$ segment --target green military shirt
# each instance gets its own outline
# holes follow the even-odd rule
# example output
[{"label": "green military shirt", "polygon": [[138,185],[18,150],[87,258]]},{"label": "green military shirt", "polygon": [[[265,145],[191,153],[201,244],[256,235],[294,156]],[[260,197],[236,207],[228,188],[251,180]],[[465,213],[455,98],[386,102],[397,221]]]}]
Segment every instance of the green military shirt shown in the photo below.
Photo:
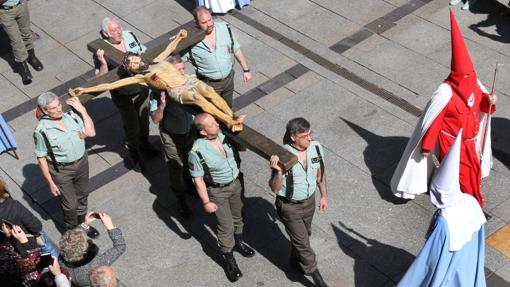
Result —
[{"label": "green military shirt", "polygon": [[[317,188],[317,173],[320,168],[320,163],[319,159],[324,156],[323,149],[319,142],[313,140],[307,150],[307,162],[306,169],[304,168],[303,161],[299,157],[296,149],[289,144],[283,145],[286,149],[298,157],[298,163],[292,167],[294,189],[292,199],[297,200],[304,200],[313,195]],[[284,173],[282,180],[282,187],[278,194],[280,196],[286,197],[287,173]],[[319,147],[320,153],[320,157],[316,150],[316,146]]]},{"label": "green military shirt", "polygon": [[79,137],[79,132],[84,130],[84,123],[80,116],[71,111],[63,114],[62,118],[67,129],[66,132],[56,126],[53,120],[45,116],[41,118],[37,127],[34,132],[35,150],[34,155],[37,157],[45,157],[50,160],[45,142],[43,137],[41,134],[41,129],[45,133],[51,146],[51,148],[55,156],[56,161],[60,163],[66,163],[75,161],[84,156],[85,150],[85,141]]},{"label": "green military shirt", "polygon": [[[183,108],[182,104],[174,101],[174,100],[167,99],[165,108],[164,113],[163,122],[159,125],[169,133],[176,134],[187,134],[190,130],[192,125],[193,119],[193,115]],[[160,92],[157,90],[153,90],[150,95],[149,108],[150,113],[155,112],[158,108],[160,96]],[[173,89],[168,92],[172,93],[174,89]]]},{"label": "green military shirt", "polygon": [[[197,74],[201,75],[214,80],[220,80],[226,78],[230,73],[232,69],[234,61],[234,53],[241,47],[233,33],[231,38],[226,22],[214,22],[216,41],[216,48],[212,49],[208,46],[205,39],[198,43],[186,52],[182,57],[185,61],[191,60],[188,52],[191,51],[192,57],[192,64],[195,65]],[[233,52],[232,49],[232,41],[233,43]]]},{"label": "green military shirt", "polygon": [[221,132],[218,136],[220,141],[221,141],[226,154],[226,157],[221,154],[212,144],[208,143],[208,139],[200,138],[195,141],[191,150],[188,156],[188,161],[190,172],[192,177],[203,177],[205,173],[203,167],[197,154],[198,150],[204,159],[208,167],[214,183],[221,184],[230,183],[239,176],[239,170],[234,156],[234,152],[230,144],[225,141],[225,137]]}]

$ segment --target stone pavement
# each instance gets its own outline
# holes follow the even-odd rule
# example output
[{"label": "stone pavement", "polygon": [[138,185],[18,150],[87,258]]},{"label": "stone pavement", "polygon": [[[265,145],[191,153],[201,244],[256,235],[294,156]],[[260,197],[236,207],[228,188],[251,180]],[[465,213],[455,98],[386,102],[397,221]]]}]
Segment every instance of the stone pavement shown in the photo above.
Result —
[{"label": "stone pavement", "polygon": [[[248,124],[277,142],[281,141],[285,124],[291,117],[304,116],[311,121],[316,139],[322,142],[326,150],[326,164],[329,186],[330,209],[324,213],[317,213],[314,221],[312,244],[318,256],[320,270],[330,286],[394,286],[422,247],[425,233],[434,210],[425,194],[404,204],[393,197],[387,185],[421,110],[432,93],[449,72],[450,56],[450,38],[447,0],[255,0],[250,7],[219,17],[230,24],[241,43],[253,74],[252,82],[243,83],[237,65],[235,107],[248,115]],[[162,157],[145,160],[143,175],[126,169],[123,159],[121,120],[106,92],[86,105],[97,127],[97,136],[88,141],[91,177],[90,209],[109,213],[126,238],[127,251],[113,266],[125,286],[312,286],[311,281],[291,270],[288,265],[289,241],[274,211],[274,198],[267,185],[269,170],[267,162],[251,152],[243,152],[242,157],[247,189],[245,205],[246,241],[257,250],[257,255],[251,260],[236,256],[244,276],[235,284],[229,283],[224,274],[220,255],[216,248],[212,216],[205,214],[196,198],[189,196],[188,201],[194,208],[194,219],[181,221],[174,212],[175,199],[169,188],[169,181]],[[59,241],[58,227],[62,219],[58,200],[50,195],[33,156],[32,132],[36,124],[33,112],[35,96],[47,90],[62,92],[93,76],[91,56],[85,45],[97,37],[101,18],[113,15],[120,19],[124,28],[134,31],[143,43],[192,20],[191,11],[194,0],[67,0],[30,0],[33,29],[42,36],[36,43],[36,50],[45,66],[43,72],[33,72],[35,82],[25,87],[9,65],[12,59],[5,50],[6,41],[1,42],[0,79],[1,95],[0,110],[13,130],[18,143],[19,161],[6,154],[0,155],[0,176],[6,180],[14,198],[23,202],[43,220],[45,229],[54,241]],[[506,1],[486,1],[472,7],[472,11],[461,11],[459,6],[453,8],[481,80],[490,87],[495,62],[502,63],[496,89],[499,98],[498,111],[493,119],[494,166],[491,175],[483,184],[487,212],[493,216],[486,225],[487,237],[510,222],[510,194],[506,188],[510,183],[510,114],[509,103],[510,29],[509,20],[498,16]],[[486,266],[488,286],[510,286],[510,259],[487,245]],[[103,228],[95,224],[103,234],[98,241],[102,251],[111,245]],[[157,128],[153,124],[151,141],[158,143]]]}]

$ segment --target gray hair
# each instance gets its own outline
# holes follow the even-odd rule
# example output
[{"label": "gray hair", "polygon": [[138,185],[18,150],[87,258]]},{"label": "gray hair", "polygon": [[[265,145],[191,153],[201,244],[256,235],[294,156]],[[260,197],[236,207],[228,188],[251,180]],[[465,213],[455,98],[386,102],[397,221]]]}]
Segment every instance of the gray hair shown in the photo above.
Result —
[{"label": "gray hair", "polygon": [[101,29],[103,32],[108,34],[109,33],[109,29],[108,27],[110,22],[115,20],[115,19],[110,17],[106,17],[102,20],[101,25]]},{"label": "gray hair", "polygon": [[45,92],[41,94],[38,97],[37,101],[38,105],[41,109],[46,107],[49,104],[55,100],[58,96],[52,92]]},{"label": "gray hair", "polygon": [[174,64],[174,65],[179,63],[183,63],[183,62],[182,58],[178,55],[172,55],[168,57],[167,60],[169,63]]},{"label": "gray hair", "polygon": [[[112,267],[106,266],[99,266],[90,271],[89,275],[90,285],[93,287],[104,287],[115,286],[116,278],[115,279],[115,274],[111,268]],[[107,271],[112,271],[110,272]]]}]

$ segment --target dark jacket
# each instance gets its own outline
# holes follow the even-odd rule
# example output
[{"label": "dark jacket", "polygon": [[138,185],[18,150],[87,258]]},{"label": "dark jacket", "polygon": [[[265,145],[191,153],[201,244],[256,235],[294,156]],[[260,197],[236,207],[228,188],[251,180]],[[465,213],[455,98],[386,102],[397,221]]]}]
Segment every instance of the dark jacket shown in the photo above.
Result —
[{"label": "dark jacket", "polygon": [[18,225],[22,228],[25,233],[30,234],[37,236],[41,233],[42,229],[42,225],[41,221],[34,216],[28,209],[19,202],[9,197],[2,203],[0,203],[0,219],[5,219],[13,224]]}]

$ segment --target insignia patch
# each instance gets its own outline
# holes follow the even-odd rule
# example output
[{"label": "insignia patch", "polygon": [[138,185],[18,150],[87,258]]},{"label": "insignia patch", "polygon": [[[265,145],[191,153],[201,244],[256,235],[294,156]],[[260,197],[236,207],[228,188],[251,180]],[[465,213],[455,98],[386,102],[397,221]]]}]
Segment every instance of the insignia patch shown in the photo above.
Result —
[{"label": "insignia patch", "polygon": [[471,107],[474,105],[474,93],[472,93],[469,98],[467,104],[470,108]]},{"label": "insignia patch", "polygon": [[314,163],[319,163],[321,159],[321,157],[315,157],[311,159],[311,162]]},{"label": "insignia patch", "polygon": [[194,171],[194,164],[190,162],[188,162],[189,169],[192,171]]},{"label": "insignia patch", "polygon": [[136,42],[133,42],[129,44],[129,47],[132,48],[136,46],[137,45]]}]

